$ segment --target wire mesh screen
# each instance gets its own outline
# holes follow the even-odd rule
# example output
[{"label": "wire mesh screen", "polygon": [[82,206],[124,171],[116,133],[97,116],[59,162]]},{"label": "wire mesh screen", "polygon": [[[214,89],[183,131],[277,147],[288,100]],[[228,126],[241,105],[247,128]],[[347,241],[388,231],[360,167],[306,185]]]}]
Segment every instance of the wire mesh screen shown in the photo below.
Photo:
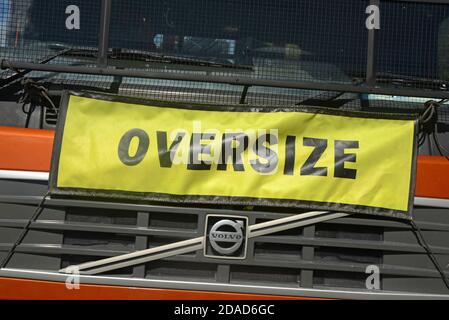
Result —
[{"label": "wire mesh screen", "polygon": [[[81,47],[91,47],[95,49],[98,47],[98,38],[100,15],[100,1],[82,1],[60,0],[56,1],[42,0],[2,0],[0,7],[0,55],[2,59],[10,59],[21,61],[27,61],[40,62],[49,56],[57,53],[65,49]],[[82,28],[72,24],[70,16],[75,1],[82,17]]]},{"label": "wire mesh screen", "polygon": [[[364,77],[366,66],[366,47],[367,31],[363,26],[366,1],[343,1],[331,2],[326,0],[304,1],[274,1],[260,0],[238,1],[234,0],[218,1],[195,0],[189,1],[156,1],[144,2],[115,0],[112,4],[110,43],[113,54],[109,64],[126,68],[130,66],[152,72],[187,73],[206,76],[239,77],[258,79],[297,81],[352,83],[354,77]],[[140,88],[153,87],[152,91],[144,90],[134,91],[135,95],[146,97],[160,96],[164,99],[198,100],[219,103],[238,103],[241,99],[242,88],[230,85],[164,81],[139,80]],[[312,98],[316,93],[310,90],[268,89],[259,87],[249,89],[246,102],[253,104],[291,104]],[[126,84],[127,91],[132,92],[131,84]]]},{"label": "wire mesh screen", "polygon": [[[224,104],[283,105],[299,104],[325,106],[347,109],[401,112],[417,112],[428,98],[411,98],[416,91],[429,90],[426,96],[447,91],[446,79],[449,73],[449,22],[449,4],[433,4],[429,2],[380,0],[380,30],[368,30],[366,23],[369,16],[366,9],[373,1],[365,0],[106,0],[2,0],[0,7],[0,58],[10,61],[32,62],[44,65],[91,69],[99,66],[111,70],[137,71],[165,75],[165,79],[126,76],[62,72],[32,71],[29,76],[59,88],[83,88],[107,91],[144,98]],[[405,98],[386,94],[366,95],[363,88],[371,88],[366,77],[374,77],[376,88],[403,88],[415,90]],[[245,87],[227,79],[244,79],[303,84],[301,89],[254,85]],[[370,51],[371,32],[375,32],[372,59],[368,59]],[[10,77],[15,71],[7,70],[0,73],[0,79]],[[360,87],[362,92],[353,93],[344,86]],[[446,107],[442,111],[441,119],[449,120]],[[177,75],[187,75],[183,81],[169,78]],[[189,81],[189,77],[202,77],[202,81]],[[333,85],[342,85],[339,90],[327,87]],[[310,88],[307,84],[319,84],[318,88]],[[221,78],[223,83],[207,80]],[[111,3],[110,11],[105,7],[105,3]],[[367,74],[370,65],[374,73]]]},{"label": "wire mesh screen", "polygon": [[[211,67],[208,71],[212,75],[239,75],[256,78],[304,81],[330,81],[351,82],[353,74],[362,75],[366,67],[366,41],[367,31],[364,27],[366,1],[342,0],[338,1],[318,0],[310,1],[234,0],[209,1],[201,0],[181,1],[177,0],[140,2],[116,0],[112,4],[111,35],[110,46],[124,49],[145,50],[163,55],[165,59],[163,64],[151,66],[152,70],[163,68],[169,72],[205,72],[200,68],[194,68],[201,64]],[[128,51],[123,53],[120,57],[142,60],[156,60],[157,56],[151,57]]]},{"label": "wire mesh screen", "polygon": [[381,25],[378,35],[377,62],[376,60],[378,83],[384,86],[392,85],[413,87],[419,89],[447,90],[447,80],[449,80],[449,4],[439,4],[396,1],[380,1]]}]

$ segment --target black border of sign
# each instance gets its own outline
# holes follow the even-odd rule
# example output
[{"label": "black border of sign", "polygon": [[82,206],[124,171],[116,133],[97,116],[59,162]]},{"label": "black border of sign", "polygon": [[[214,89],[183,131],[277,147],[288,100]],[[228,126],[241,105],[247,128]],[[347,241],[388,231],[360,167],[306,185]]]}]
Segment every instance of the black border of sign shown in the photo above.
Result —
[{"label": "black border of sign", "polygon": [[[94,196],[100,199],[110,200],[115,199],[125,201],[143,201],[178,204],[229,205],[242,205],[276,207],[294,207],[307,209],[371,214],[406,219],[412,219],[412,214],[416,180],[417,141],[418,127],[417,117],[413,115],[397,114],[388,114],[354,111],[345,111],[325,108],[296,106],[288,107],[242,106],[233,106],[183,103],[152,100],[146,100],[130,97],[86,91],[82,92],[64,91],[62,97],[53,150],[49,182],[50,194],[56,196],[70,196],[83,197]],[[409,198],[407,211],[403,211],[378,207],[344,204],[338,203],[306,201],[287,199],[282,199],[220,196],[212,195],[179,195],[156,193],[146,193],[111,190],[98,190],[78,188],[58,188],[57,181],[60,155],[63,136],[70,96],[77,96],[101,100],[161,107],[181,109],[232,112],[290,112],[294,111],[352,117],[377,119],[414,120],[414,136]]]}]

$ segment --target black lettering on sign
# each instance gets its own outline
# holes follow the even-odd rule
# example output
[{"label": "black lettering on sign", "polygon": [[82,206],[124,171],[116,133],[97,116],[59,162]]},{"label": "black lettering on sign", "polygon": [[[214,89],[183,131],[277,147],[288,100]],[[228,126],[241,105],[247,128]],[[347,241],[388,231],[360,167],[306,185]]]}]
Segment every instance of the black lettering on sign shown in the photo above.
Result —
[{"label": "black lettering on sign", "polygon": [[157,138],[158,150],[160,166],[166,168],[172,168],[173,160],[181,142],[186,133],[182,132],[177,133],[174,140],[168,149],[167,148],[168,143],[167,142],[167,133],[163,131],[157,131]]},{"label": "black lettering on sign", "polygon": [[294,173],[295,153],[295,149],[296,137],[294,136],[287,136],[286,142],[285,153],[285,158],[284,175],[293,175]]},{"label": "black lettering on sign", "polygon": [[[249,139],[247,135],[243,133],[224,133],[222,137],[222,144],[220,160],[219,164],[217,166],[217,170],[226,171],[229,162],[229,158],[232,157],[232,163],[234,171],[245,171],[242,157],[242,153],[248,148],[249,143]],[[238,145],[233,145],[235,141]]]},{"label": "black lettering on sign", "polygon": [[276,145],[278,143],[278,139],[276,135],[272,134],[264,134],[259,137],[256,141],[253,146],[254,151],[258,156],[267,160],[267,163],[262,163],[259,159],[255,160],[250,160],[250,163],[254,170],[260,173],[267,174],[273,172],[277,168],[278,162],[278,154],[274,151],[263,144],[267,143],[272,145]]},{"label": "black lettering on sign", "polygon": [[345,149],[359,149],[359,141],[351,141],[335,140],[335,164],[334,177],[339,178],[356,179],[357,170],[353,169],[348,169],[344,167],[345,162],[349,162],[356,163],[356,154],[352,153],[345,153]]},{"label": "black lettering on sign", "polygon": [[314,176],[327,176],[327,167],[314,167],[319,160],[323,154],[326,149],[328,144],[327,139],[311,138],[304,138],[303,142],[304,146],[314,147],[314,149],[300,170],[300,174],[305,176],[309,175]]},{"label": "black lettering on sign", "polygon": [[[123,135],[119,143],[118,152],[119,159],[126,165],[130,166],[134,166],[138,164],[142,161],[146,154],[148,150],[150,141],[147,133],[141,129],[134,128],[130,130]],[[136,137],[139,139],[138,149],[134,156],[129,156],[129,150],[132,139]]]},{"label": "black lettering on sign", "polygon": [[207,154],[207,155],[211,155],[212,150],[212,146],[209,144],[201,144],[201,140],[215,140],[215,133],[207,133],[203,134],[199,133],[193,133],[190,143],[189,160],[187,167],[188,170],[210,170],[212,161],[210,160],[205,161],[203,160],[199,160],[199,156]]}]

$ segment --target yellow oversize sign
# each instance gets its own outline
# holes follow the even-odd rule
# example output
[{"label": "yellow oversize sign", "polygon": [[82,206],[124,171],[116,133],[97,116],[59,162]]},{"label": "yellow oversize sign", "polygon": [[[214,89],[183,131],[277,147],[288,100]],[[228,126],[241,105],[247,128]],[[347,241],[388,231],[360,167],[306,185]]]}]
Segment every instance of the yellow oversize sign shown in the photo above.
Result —
[{"label": "yellow oversize sign", "polygon": [[410,211],[413,198],[416,155],[415,120],[409,117],[340,112],[319,109],[192,106],[134,100],[113,96],[70,93],[63,103],[54,151],[51,179],[51,190],[56,193],[70,195],[90,195],[98,197],[117,197],[122,199],[214,204],[227,204],[298,207],[391,215],[405,218]]}]

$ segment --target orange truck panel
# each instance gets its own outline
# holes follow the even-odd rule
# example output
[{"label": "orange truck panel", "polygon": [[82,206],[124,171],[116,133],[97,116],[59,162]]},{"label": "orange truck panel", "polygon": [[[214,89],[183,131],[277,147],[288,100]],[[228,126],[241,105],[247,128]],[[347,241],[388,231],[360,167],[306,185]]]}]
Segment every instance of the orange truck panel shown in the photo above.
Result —
[{"label": "orange truck panel", "polygon": [[146,288],[111,286],[81,284],[79,289],[67,290],[65,283],[45,281],[9,278],[0,278],[0,300],[25,300],[29,299],[34,300],[95,300],[278,300],[282,299],[317,300],[313,298],[264,295],[198,291]]}]

